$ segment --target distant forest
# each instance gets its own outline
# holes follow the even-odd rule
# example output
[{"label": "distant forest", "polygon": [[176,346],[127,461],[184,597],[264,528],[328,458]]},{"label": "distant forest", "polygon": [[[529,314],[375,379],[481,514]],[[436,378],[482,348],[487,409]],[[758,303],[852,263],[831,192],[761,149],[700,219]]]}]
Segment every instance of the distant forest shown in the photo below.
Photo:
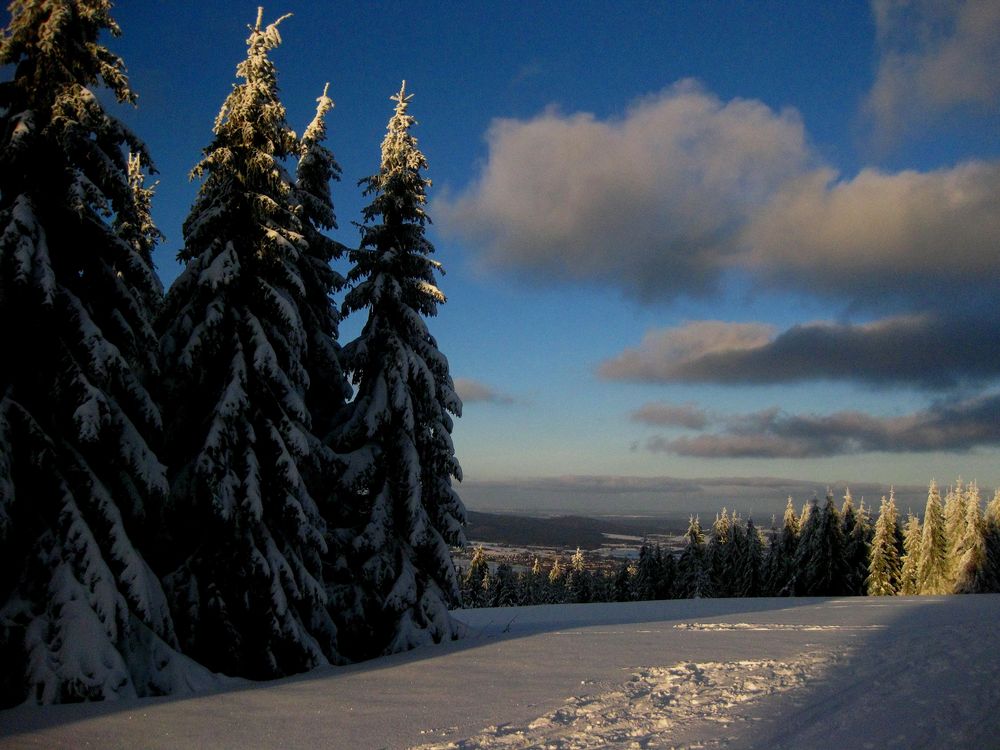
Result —
[{"label": "distant forest", "polygon": [[893,492],[882,499],[875,521],[862,501],[857,508],[848,490],[839,508],[831,494],[821,504],[814,498],[797,513],[790,497],[780,526],[761,531],[752,520],[721,510],[706,536],[697,517],[691,518],[680,555],[657,544],[643,544],[637,560],[624,560],[616,572],[592,571],[580,547],[568,562],[558,558],[544,564],[537,556],[531,569],[517,572],[506,562],[491,570],[482,548],[478,548],[462,578],[464,607],[489,607],[574,602],[616,602],[678,598],[785,596],[921,595],[1000,592],[1000,489],[984,507],[977,484],[958,481],[948,489],[943,500],[936,482],[930,484],[923,520],[911,513],[901,520]]}]

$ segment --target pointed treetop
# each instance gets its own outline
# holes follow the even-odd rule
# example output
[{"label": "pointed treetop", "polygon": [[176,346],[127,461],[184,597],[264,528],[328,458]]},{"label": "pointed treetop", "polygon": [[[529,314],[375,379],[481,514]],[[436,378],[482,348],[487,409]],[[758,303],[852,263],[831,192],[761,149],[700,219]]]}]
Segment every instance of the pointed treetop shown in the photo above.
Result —
[{"label": "pointed treetop", "polygon": [[325,116],[334,106],[334,102],[328,95],[329,81],[324,86],[321,96],[316,99],[317,103],[316,113],[313,120],[307,127],[302,138],[303,142],[310,141],[316,142],[321,141],[325,138]]},{"label": "pointed treetop", "polygon": [[[263,6],[258,6],[258,13],[255,25],[254,27],[247,26],[251,31],[258,33],[262,31],[263,13]],[[285,20],[293,15],[292,13],[286,13],[280,17],[275,21],[267,26],[263,31],[274,29]]]},{"label": "pointed treetop", "polygon": [[413,99],[413,94],[407,95],[405,91],[406,84],[405,79],[402,82],[400,91],[396,94],[390,96],[390,100],[397,102],[396,112],[405,112],[407,105]]},{"label": "pointed treetop", "polygon": [[253,27],[247,26],[251,33],[251,35],[247,41],[248,45],[252,48],[260,44],[266,49],[272,49],[278,47],[282,41],[277,27],[285,20],[294,14],[286,13],[273,22],[262,28],[263,18],[263,7],[258,5],[258,11],[256,23]]}]

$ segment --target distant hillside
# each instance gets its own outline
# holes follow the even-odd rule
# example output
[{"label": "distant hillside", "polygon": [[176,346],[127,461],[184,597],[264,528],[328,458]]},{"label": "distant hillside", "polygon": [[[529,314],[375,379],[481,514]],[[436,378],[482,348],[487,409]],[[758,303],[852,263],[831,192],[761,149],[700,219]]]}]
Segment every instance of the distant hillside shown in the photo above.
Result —
[{"label": "distant hillside", "polygon": [[577,547],[588,550],[598,549],[606,540],[605,534],[613,534],[635,536],[681,534],[687,529],[687,519],[625,518],[597,518],[571,515],[546,518],[468,511],[468,522],[466,528],[466,537],[471,541],[490,542],[518,546]]}]

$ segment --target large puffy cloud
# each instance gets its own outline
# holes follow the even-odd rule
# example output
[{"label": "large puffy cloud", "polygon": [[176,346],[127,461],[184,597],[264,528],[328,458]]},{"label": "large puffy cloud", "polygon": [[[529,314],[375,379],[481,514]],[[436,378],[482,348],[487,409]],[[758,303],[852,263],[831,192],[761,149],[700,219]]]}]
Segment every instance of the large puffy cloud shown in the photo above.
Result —
[{"label": "large puffy cloud", "polygon": [[903,303],[925,307],[953,306],[954,298],[942,298],[959,292],[966,303],[978,296],[996,295],[1000,281],[1000,163],[968,162],[949,169],[923,173],[911,171],[890,174],[868,169],[850,180],[838,181],[830,170],[816,170],[788,183],[746,224],[741,241],[748,250],[743,262],[759,273],[778,280],[797,282],[798,286],[848,298],[866,308]]},{"label": "large puffy cloud", "polygon": [[949,388],[961,382],[982,383],[1000,376],[1000,322],[993,316],[938,316],[926,314],[888,318],[861,325],[818,323],[795,326],[776,335],[774,327],[757,324],[698,321],[673,328],[647,333],[638,347],[628,349],[599,365],[598,372],[604,379],[658,383],[701,382],[725,384],[759,384],[822,380],[845,380],[878,385],[901,384],[936,389]]},{"label": "large puffy cloud", "polygon": [[724,102],[689,80],[636,104],[621,120],[600,121],[590,114],[563,115],[552,111],[527,121],[497,120],[489,134],[489,156],[481,177],[460,197],[440,200],[435,208],[439,226],[484,248],[487,260],[498,267],[524,271],[546,278],[611,282],[643,297],[674,295],[709,290],[738,251],[733,239],[751,211],[767,202],[782,185],[814,166],[799,116],[793,111],[776,112],[760,102],[740,99]]},{"label": "large puffy cloud", "polygon": [[933,405],[928,409],[899,417],[878,417],[848,410],[829,415],[789,415],[775,408],[751,414],[726,418],[722,432],[669,439],[659,436],[651,438],[645,446],[650,450],[703,458],[800,458],[823,457],[876,451],[899,452],[922,452],[939,451],[962,452],[981,447],[1000,446],[1000,394],[992,393],[970,399]]},{"label": "large puffy cloud", "polygon": [[796,290],[823,294],[865,309],[928,309],[959,290],[977,304],[1000,289],[1000,162],[967,162],[931,172],[866,170],[847,178],[824,166],[809,147],[800,118],[793,110],[778,112],[757,101],[736,99],[726,102],[687,80],[637,104],[622,119],[601,121],[589,114],[545,113],[531,120],[497,120],[489,134],[489,157],[479,178],[461,195],[440,199],[434,210],[444,231],[469,241],[492,266],[545,280],[560,279],[613,285],[645,300],[709,292],[727,270],[742,269],[760,282],[787,284]]},{"label": "large puffy cloud", "polygon": [[911,128],[925,123],[928,117],[962,106],[995,107],[1000,99],[1000,0],[874,0],[873,5],[879,42],[880,59],[875,82],[865,104],[867,112],[873,117],[881,140],[890,139]]}]

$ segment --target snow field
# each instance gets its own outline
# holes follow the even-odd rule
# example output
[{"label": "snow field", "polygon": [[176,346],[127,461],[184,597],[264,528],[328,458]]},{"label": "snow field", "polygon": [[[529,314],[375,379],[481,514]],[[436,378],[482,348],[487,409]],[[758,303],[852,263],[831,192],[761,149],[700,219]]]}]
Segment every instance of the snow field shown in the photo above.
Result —
[{"label": "snow field", "polygon": [[728,599],[545,606],[459,611],[467,635],[462,640],[343,668],[320,668],[306,675],[185,699],[144,699],[101,704],[21,708],[0,713],[0,747],[187,748],[483,748],[716,748],[995,748],[1000,732],[1000,653],[995,646],[995,625],[1000,619],[1000,595],[975,596],[832,599]]}]

